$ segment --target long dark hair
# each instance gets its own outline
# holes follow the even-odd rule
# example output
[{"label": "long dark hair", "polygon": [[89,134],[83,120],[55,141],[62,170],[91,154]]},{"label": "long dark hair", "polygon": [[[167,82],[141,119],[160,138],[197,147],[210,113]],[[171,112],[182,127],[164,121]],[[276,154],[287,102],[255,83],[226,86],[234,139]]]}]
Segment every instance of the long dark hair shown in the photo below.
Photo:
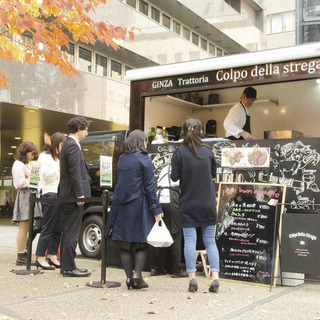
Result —
[{"label": "long dark hair", "polygon": [[28,163],[27,157],[27,153],[32,152],[33,152],[35,157],[36,156],[38,155],[38,149],[36,145],[32,142],[28,141],[26,141],[20,144],[19,145],[16,151],[16,153],[14,157],[15,160],[18,160],[24,163]]},{"label": "long dark hair", "polygon": [[126,140],[124,141],[123,146],[123,153],[133,153],[138,151],[147,152],[146,148],[145,147],[145,142],[147,142],[147,135],[142,131],[137,129],[131,132]]},{"label": "long dark hair", "polygon": [[201,122],[198,119],[190,118],[183,123],[181,133],[181,138],[183,138],[183,140],[182,144],[188,146],[194,156],[199,159],[202,159],[199,155],[197,151],[197,146],[205,146],[209,148],[211,147],[201,141],[201,138],[203,138],[203,131]]},{"label": "long dark hair", "polygon": [[44,152],[48,154],[51,154],[52,158],[55,160],[58,158],[59,154],[59,147],[60,143],[65,141],[66,140],[66,136],[63,134],[59,132],[55,132],[50,138],[51,144],[46,144],[43,149]]}]

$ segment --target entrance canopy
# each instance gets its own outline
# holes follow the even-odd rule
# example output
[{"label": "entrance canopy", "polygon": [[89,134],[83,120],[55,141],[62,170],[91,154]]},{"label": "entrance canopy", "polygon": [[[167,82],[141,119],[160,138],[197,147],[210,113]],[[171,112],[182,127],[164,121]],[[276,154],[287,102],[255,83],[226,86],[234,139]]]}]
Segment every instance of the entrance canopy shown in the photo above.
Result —
[{"label": "entrance canopy", "polygon": [[[37,145],[40,152],[44,144],[43,142],[44,132],[46,132],[51,135],[56,132],[68,133],[67,126],[68,120],[77,115],[38,108],[24,106],[6,103],[0,103],[0,132],[1,136],[0,159],[1,163],[0,170],[0,176],[11,176],[11,170],[14,159],[13,156],[15,154],[16,148],[21,142],[27,141],[31,141]],[[111,122],[87,117],[84,117],[90,121],[90,131],[99,131],[123,129],[127,129],[128,128]]]}]

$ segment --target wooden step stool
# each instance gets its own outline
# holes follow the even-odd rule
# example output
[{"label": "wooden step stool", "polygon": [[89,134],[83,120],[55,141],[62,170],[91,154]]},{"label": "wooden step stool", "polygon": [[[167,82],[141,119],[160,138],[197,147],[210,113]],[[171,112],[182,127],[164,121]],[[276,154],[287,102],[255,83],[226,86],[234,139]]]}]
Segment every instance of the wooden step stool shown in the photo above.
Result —
[{"label": "wooden step stool", "polygon": [[206,250],[197,250],[196,253],[196,262],[200,254],[201,261],[205,275],[207,278],[211,276],[211,272],[209,262],[208,264],[207,254]]}]

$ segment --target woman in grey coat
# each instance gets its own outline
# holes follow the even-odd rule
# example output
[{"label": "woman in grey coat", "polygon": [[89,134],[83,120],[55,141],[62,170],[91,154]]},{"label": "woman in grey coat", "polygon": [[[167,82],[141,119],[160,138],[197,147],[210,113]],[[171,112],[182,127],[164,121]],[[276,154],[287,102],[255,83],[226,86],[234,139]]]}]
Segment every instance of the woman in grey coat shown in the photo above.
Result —
[{"label": "woman in grey coat", "polygon": [[[127,277],[126,283],[128,288],[139,289],[148,287],[142,277],[142,272],[146,259],[147,237],[155,221],[159,221],[163,215],[161,206],[157,197],[154,174],[151,160],[146,150],[147,146],[147,136],[142,130],[135,130],[129,134],[123,145],[123,153],[120,155],[117,166],[117,182],[112,199],[112,203],[110,212],[108,216],[106,228],[106,235],[110,235],[114,241],[120,242],[120,259]],[[134,273],[131,259],[132,253],[134,256]]]}]

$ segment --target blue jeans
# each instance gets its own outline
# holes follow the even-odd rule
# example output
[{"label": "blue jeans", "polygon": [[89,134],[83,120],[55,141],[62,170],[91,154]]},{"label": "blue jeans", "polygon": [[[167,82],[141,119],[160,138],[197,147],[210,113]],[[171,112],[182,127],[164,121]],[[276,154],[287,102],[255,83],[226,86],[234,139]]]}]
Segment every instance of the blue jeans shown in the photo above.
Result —
[{"label": "blue jeans", "polygon": [[[215,238],[215,225],[211,225],[209,226],[201,228],[202,232],[203,243],[204,243],[207,253],[208,260],[210,265],[211,272],[219,272],[219,253],[216,245]],[[184,242],[184,253],[186,265],[186,271],[189,273],[196,272],[196,249],[197,237],[196,228],[183,228]]]}]

